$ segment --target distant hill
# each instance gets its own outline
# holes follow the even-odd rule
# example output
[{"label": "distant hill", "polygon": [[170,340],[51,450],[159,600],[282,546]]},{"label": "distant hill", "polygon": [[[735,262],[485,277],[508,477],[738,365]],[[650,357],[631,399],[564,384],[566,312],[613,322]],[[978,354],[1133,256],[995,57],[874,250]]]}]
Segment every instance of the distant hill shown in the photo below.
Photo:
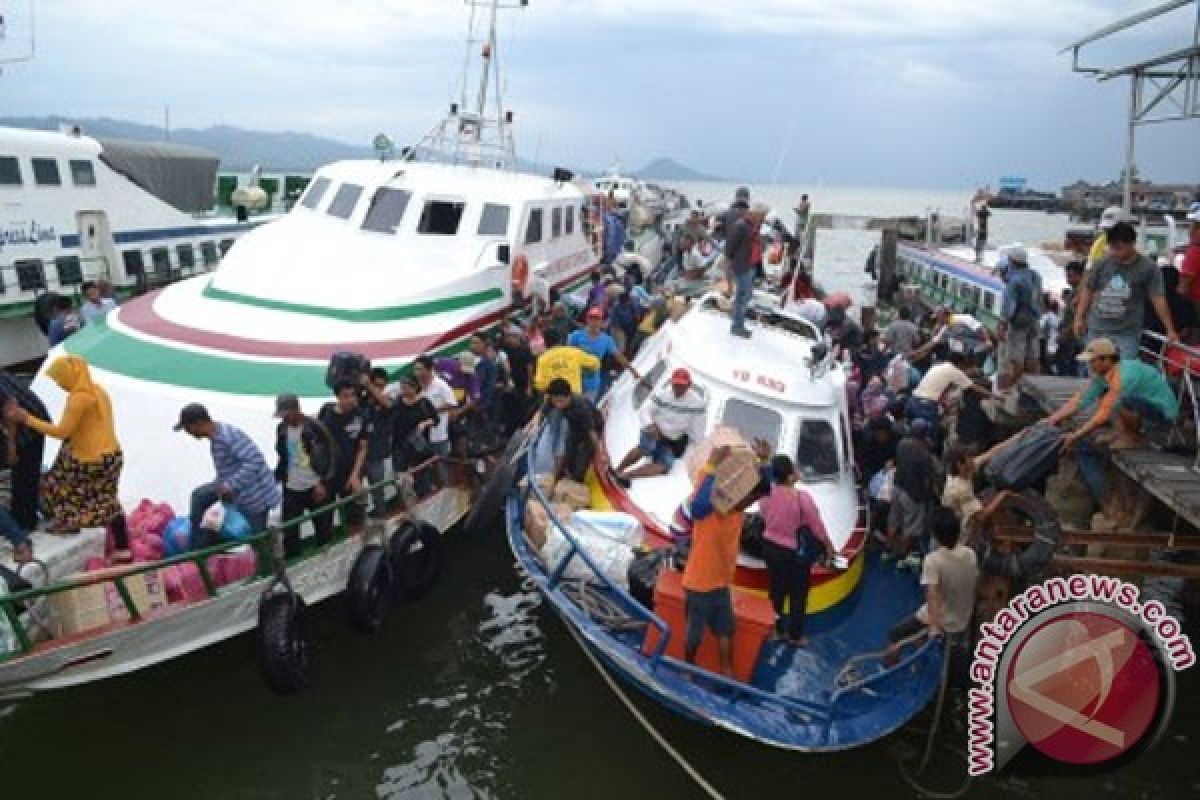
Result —
[{"label": "distant hill", "polygon": [[659,158],[654,160],[641,169],[634,173],[636,177],[643,180],[675,181],[720,182],[721,178],[705,174],[692,169],[669,158]]},{"label": "distant hill", "polygon": [[[293,132],[262,132],[221,125],[202,129],[173,129],[170,134],[170,141],[209,149],[220,157],[222,171],[248,170],[258,164],[267,172],[299,171],[308,172],[336,160],[374,157],[374,152],[370,146],[358,146],[309,134]],[[161,127],[107,118],[83,119],[68,118],[55,115],[47,117],[0,117],[0,125],[46,130],[58,130],[62,125],[79,124],[85,134],[101,138],[109,137],[160,142],[164,137]]]}]

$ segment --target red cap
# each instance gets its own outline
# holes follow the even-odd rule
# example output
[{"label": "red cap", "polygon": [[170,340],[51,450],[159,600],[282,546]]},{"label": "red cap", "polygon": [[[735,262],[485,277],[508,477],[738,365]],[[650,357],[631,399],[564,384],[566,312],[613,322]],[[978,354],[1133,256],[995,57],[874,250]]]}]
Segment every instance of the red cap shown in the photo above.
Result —
[{"label": "red cap", "polygon": [[681,367],[673,371],[671,378],[671,382],[673,385],[690,386],[692,381],[689,371],[686,369]]},{"label": "red cap", "polygon": [[589,308],[586,314],[586,319],[604,319],[604,312],[598,307],[593,306]]}]

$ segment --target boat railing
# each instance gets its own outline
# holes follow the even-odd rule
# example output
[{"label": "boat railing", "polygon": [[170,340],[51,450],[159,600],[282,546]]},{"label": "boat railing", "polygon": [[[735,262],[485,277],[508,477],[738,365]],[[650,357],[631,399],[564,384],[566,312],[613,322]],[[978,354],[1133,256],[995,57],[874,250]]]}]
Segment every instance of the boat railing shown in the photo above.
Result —
[{"label": "boat railing", "polygon": [[[349,528],[345,510],[377,488],[395,487],[424,470],[432,469],[442,457],[433,457],[400,473],[371,485],[364,484],[358,493],[341,498],[240,540],[229,540],[160,560],[113,568],[104,572],[56,582],[0,596],[0,610],[10,626],[18,646],[16,650],[7,653],[0,649],[0,664],[28,653],[37,645],[21,612],[30,610],[35,602],[60,594],[100,584],[112,584],[131,622],[140,622],[145,615],[142,610],[137,608],[126,582],[140,575],[187,563],[195,564],[205,589],[206,599],[217,597],[220,588],[214,579],[208,563],[209,558],[246,546],[254,547],[258,557],[258,577],[273,573],[279,578],[285,575],[286,563],[277,540],[285,529],[302,525],[325,514],[337,512],[336,535],[330,545],[348,538]],[[28,623],[39,625],[36,615],[29,613]]]},{"label": "boat railing", "polygon": [[17,259],[7,266],[0,266],[0,302],[27,302],[29,294],[35,296],[48,291],[72,294],[79,293],[83,282],[94,280],[112,280],[111,269],[107,259],[102,257],[79,258],[71,256],[47,260],[39,258]]},{"label": "boat railing", "polygon": [[[1190,406],[1193,431],[1200,432],[1200,400],[1197,383],[1200,378],[1200,347],[1170,342],[1164,335],[1153,331],[1143,330],[1139,345],[1141,361],[1154,365],[1172,387],[1180,409]],[[1188,445],[1187,437],[1182,429],[1180,416],[1171,424],[1166,445],[1180,444]],[[1200,469],[1200,447],[1198,449],[1193,469]]]}]

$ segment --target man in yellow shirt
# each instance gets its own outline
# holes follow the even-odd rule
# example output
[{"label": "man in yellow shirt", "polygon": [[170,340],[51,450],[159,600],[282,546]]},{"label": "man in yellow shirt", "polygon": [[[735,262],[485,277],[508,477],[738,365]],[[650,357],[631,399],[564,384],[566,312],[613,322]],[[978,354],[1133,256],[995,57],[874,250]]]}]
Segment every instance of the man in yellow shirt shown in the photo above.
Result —
[{"label": "man in yellow shirt", "polygon": [[602,365],[600,359],[577,347],[564,345],[550,348],[537,358],[534,380],[535,389],[544,392],[552,381],[557,378],[565,379],[569,384],[573,393],[578,394],[582,393],[582,379],[584,369],[598,371]]},{"label": "man in yellow shirt", "polygon": [[1098,225],[1100,232],[1092,244],[1086,265],[1089,269],[1107,256],[1107,235],[1109,230],[1119,222],[1126,222],[1136,225],[1136,217],[1126,213],[1120,206],[1112,206],[1105,209]]}]

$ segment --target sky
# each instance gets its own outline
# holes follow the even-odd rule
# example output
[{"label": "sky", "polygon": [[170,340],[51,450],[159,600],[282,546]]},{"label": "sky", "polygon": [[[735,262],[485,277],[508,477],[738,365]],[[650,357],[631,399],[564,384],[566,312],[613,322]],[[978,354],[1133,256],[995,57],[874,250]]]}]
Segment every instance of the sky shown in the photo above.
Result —
[{"label": "sky", "polygon": [[[1159,0],[618,0],[530,0],[528,8],[502,15],[498,55],[505,78],[505,104],[515,115],[518,149],[524,158],[594,170],[618,162],[630,170],[662,155],[729,180],[952,188],[996,184],[1001,175],[1024,175],[1034,187],[1055,188],[1077,179],[1114,179],[1124,163],[1128,80],[1101,82],[1072,72],[1070,56],[1058,52],[1077,38]],[[468,8],[459,0],[0,0],[7,27],[0,54],[15,58],[28,49],[30,6],[35,12],[36,58],[6,66],[0,79],[0,115],[104,116],[158,124],[167,104],[175,128],[228,124],[251,129],[302,131],[366,145],[380,131],[399,143],[413,141],[439,119],[460,89]],[[1162,181],[1200,182],[1200,121],[1139,128],[1136,161],[1143,176]],[[1114,66],[1188,45],[1196,18],[1194,4],[1146,28],[1084,51],[1095,64]]]}]

